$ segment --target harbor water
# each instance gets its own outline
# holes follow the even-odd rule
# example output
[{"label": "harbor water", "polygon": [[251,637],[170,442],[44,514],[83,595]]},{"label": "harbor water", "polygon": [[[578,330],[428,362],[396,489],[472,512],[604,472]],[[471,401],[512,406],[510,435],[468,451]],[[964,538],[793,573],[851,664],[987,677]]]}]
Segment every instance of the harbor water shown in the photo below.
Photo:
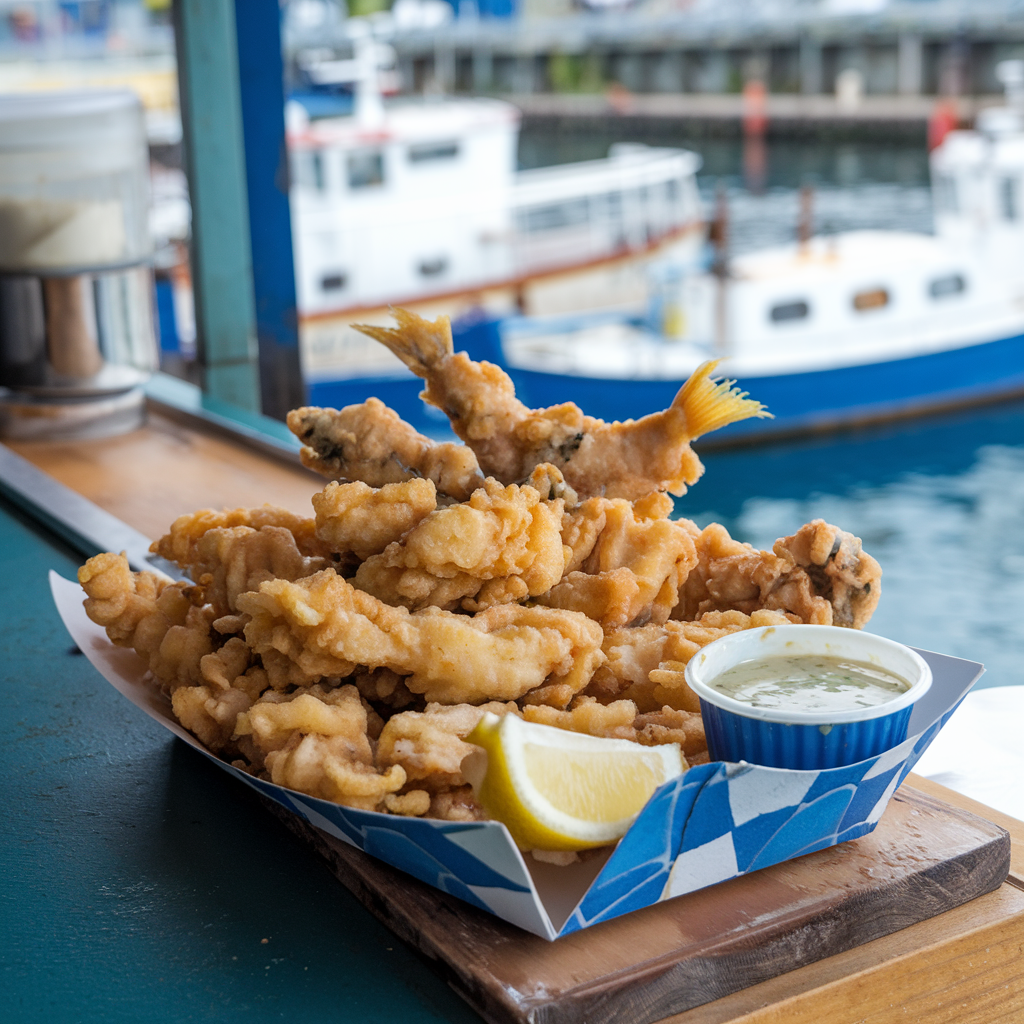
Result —
[{"label": "harbor water", "polygon": [[[766,549],[813,518],[823,518],[858,536],[883,567],[882,598],[868,629],[911,645],[985,663],[981,686],[1024,684],[1024,401],[801,440],[703,453],[706,475],[677,504],[677,511],[701,524],[720,521],[736,538]],[[731,251],[746,251],[794,239],[801,185],[813,184],[816,231],[822,232],[870,228],[932,231],[927,155],[922,145],[770,142],[761,155],[757,180],[750,179],[750,156],[741,140],[630,138],[634,141],[679,145],[701,152],[705,160],[699,183],[707,198],[723,183],[729,196]],[[604,155],[610,139],[547,139],[527,129],[521,142],[520,162],[560,162]]]},{"label": "harbor water", "polygon": [[698,184],[708,210],[713,210],[717,189],[725,187],[729,211],[729,251],[733,255],[794,241],[800,214],[800,188],[808,185],[813,191],[812,220],[815,233],[878,228],[932,233],[933,225],[927,153],[923,140],[911,140],[903,144],[857,141],[768,140],[691,136],[663,131],[654,134],[630,131],[628,118],[617,131],[557,134],[526,122],[520,135],[518,158],[522,169],[604,157],[615,142],[631,142],[688,149],[702,155]]}]

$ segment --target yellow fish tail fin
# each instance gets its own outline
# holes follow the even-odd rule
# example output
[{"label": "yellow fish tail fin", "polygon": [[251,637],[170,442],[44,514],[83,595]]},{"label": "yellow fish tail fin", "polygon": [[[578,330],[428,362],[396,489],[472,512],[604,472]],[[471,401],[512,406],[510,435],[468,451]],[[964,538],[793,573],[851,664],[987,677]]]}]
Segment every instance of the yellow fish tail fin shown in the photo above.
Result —
[{"label": "yellow fish tail fin", "polygon": [[720,360],[711,360],[698,367],[679,391],[671,406],[683,410],[686,420],[688,437],[692,440],[732,423],[753,417],[762,418],[772,418],[765,406],[734,386],[736,382],[727,380],[715,380],[712,376]]}]

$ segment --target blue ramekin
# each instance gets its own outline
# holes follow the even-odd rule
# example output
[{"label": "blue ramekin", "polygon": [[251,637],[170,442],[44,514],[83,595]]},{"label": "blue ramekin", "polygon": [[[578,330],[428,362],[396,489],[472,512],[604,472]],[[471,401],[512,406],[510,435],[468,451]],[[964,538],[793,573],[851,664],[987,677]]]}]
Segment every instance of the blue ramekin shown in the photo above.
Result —
[{"label": "blue ramekin", "polygon": [[[929,690],[932,678],[929,666],[915,651],[894,641],[850,628],[796,624],[739,631],[714,641],[691,657],[685,672],[686,681],[699,698],[711,759],[793,769],[823,769],[853,764],[894,747],[905,739],[913,704]],[[876,706],[840,712],[811,712],[781,708],[757,708],[712,689],[707,683],[739,663],[775,656],[796,654],[827,655],[875,665],[896,674],[910,684],[908,690],[891,701]]]}]

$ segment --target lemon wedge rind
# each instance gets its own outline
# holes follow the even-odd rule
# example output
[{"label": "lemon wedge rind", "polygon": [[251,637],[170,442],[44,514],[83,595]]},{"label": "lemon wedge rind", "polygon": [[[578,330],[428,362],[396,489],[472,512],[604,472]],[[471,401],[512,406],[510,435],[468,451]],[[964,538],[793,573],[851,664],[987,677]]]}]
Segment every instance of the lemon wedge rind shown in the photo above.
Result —
[{"label": "lemon wedge rind", "polygon": [[525,721],[514,715],[498,716],[488,713],[465,739],[487,751],[487,768],[476,787],[478,799],[491,817],[504,823],[520,849],[574,851],[607,845],[625,834],[657,786],[684,771],[678,744],[644,747],[628,740],[600,738]]}]

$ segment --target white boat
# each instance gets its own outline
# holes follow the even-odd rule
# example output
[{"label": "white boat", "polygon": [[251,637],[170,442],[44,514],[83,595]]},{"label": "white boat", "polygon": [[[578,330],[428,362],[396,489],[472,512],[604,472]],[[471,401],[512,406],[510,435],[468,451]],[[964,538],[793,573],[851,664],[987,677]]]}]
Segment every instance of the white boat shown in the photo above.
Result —
[{"label": "white boat", "polygon": [[[975,131],[952,131],[931,156],[936,234],[862,230],[835,234],[740,256],[704,273],[686,276],[658,293],[660,325],[640,317],[517,318],[502,327],[504,357],[523,400],[536,407],[573,399],[590,413],[608,419],[635,417],[666,406],[688,374],[707,358],[725,358],[721,370],[769,408],[775,419],[745,421],[715,435],[716,440],[739,439],[910,415],[939,408],[974,403],[1024,392],[1024,101],[1012,90],[1010,105],[983,113]],[[1024,62],[1007,62],[1002,75],[1024,87]]]},{"label": "white boat", "polygon": [[704,228],[695,177],[701,159],[688,151],[616,145],[606,159],[524,171],[515,170],[520,113],[509,103],[485,98],[384,101],[380,95],[372,51],[358,48],[348,73],[358,81],[354,109],[350,116],[310,119],[296,103],[289,104],[287,122],[292,184],[290,192],[303,365],[314,401],[339,401],[333,383],[406,373],[387,350],[349,328],[350,321],[387,322],[389,305],[406,305],[426,315],[482,307],[494,315],[518,311],[547,315],[584,308],[628,308],[644,301],[648,263],[656,257],[695,262],[703,244]]}]

